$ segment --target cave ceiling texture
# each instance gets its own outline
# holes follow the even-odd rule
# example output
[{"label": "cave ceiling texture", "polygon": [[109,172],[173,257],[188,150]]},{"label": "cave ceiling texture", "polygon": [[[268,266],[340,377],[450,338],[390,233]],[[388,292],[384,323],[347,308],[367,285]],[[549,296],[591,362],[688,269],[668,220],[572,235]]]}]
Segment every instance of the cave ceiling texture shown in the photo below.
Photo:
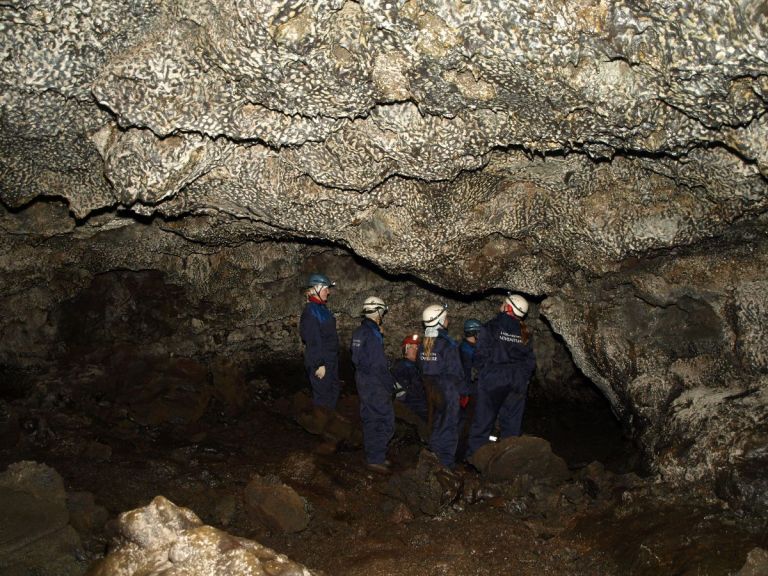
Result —
[{"label": "cave ceiling texture", "polygon": [[[0,5],[0,166],[3,362],[23,364],[61,337],[59,306],[109,270],[161,270],[166,278],[147,299],[153,303],[175,284],[231,310],[230,321],[242,338],[258,346],[267,322],[282,322],[288,352],[296,298],[282,305],[276,293],[296,284],[311,262],[367,262],[383,273],[467,299],[509,287],[537,301],[537,313],[565,343],[576,364],[608,398],[615,413],[633,430],[659,475],[678,484],[701,479],[746,506],[765,506],[768,414],[768,238],[768,3],[764,0],[630,1],[449,1],[9,0]],[[248,294],[267,285],[273,300],[255,304]],[[363,291],[375,281],[346,279]],[[352,310],[355,293],[338,301]]]}]

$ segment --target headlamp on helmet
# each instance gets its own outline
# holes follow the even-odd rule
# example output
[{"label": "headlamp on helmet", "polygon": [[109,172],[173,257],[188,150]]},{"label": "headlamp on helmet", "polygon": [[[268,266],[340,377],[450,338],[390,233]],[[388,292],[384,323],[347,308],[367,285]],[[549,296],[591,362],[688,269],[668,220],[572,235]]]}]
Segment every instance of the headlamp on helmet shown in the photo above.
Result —
[{"label": "headlamp on helmet", "polygon": [[412,334],[405,337],[402,342],[401,345],[402,348],[405,348],[409,346],[419,346],[419,334]]}]

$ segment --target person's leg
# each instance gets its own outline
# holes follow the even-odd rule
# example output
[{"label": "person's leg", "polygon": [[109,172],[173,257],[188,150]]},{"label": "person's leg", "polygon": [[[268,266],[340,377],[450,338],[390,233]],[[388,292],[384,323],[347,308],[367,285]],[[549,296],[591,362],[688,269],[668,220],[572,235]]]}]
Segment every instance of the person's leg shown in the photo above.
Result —
[{"label": "person's leg", "polygon": [[522,423],[527,397],[528,379],[519,374],[515,374],[512,389],[502,405],[499,412],[500,434],[501,438],[504,438],[521,435]]},{"label": "person's leg", "polygon": [[386,460],[386,452],[388,444],[392,437],[394,430],[394,413],[391,401],[391,396],[376,382],[358,380],[357,385],[360,402],[360,415],[362,420],[364,449],[367,464],[383,464]]},{"label": "person's leg", "polygon": [[464,408],[460,408],[458,430],[459,428],[459,434],[456,457],[457,461],[464,461],[467,453],[470,429],[474,418],[474,414],[476,403],[476,395],[468,395],[468,402]]},{"label": "person's leg", "polygon": [[438,384],[442,396],[442,400],[439,411],[436,411],[434,424],[430,442],[430,448],[437,457],[441,464],[450,469],[455,468],[455,460],[458,438],[458,430],[459,410],[458,393],[455,387],[449,383]]},{"label": "person's leg", "polygon": [[329,362],[326,366],[326,371],[324,378],[320,379],[315,376],[313,371],[308,370],[309,377],[312,388],[313,398],[313,404],[325,407],[331,410],[335,410],[341,388],[338,373],[338,366],[337,362]]},{"label": "person's leg", "polygon": [[470,428],[466,457],[468,459],[482,446],[489,442],[489,437],[493,430],[499,410],[507,393],[506,387],[499,380],[490,379],[479,382],[473,421]]}]

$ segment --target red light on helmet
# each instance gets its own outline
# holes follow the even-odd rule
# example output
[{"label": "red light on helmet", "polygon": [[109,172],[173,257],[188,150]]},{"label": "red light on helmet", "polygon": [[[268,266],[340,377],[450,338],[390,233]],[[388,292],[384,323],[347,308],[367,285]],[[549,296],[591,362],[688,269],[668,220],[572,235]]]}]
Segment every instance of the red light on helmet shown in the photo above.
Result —
[{"label": "red light on helmet", "polygon": [[417,334],[413,334],[404,338],[401,344],[401,347],[405,347],[411,345],[418,346],[419,340],[419,335]]}]

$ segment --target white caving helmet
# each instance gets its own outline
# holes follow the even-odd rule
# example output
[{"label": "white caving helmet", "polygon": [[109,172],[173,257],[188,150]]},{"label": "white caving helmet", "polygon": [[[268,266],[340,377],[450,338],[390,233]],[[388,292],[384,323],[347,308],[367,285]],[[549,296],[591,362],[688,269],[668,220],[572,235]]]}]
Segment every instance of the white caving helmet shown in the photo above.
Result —
[{"label": "white caving helmet", "polygon": [[445,327],[445,322],[447,318],[447,305],[443,304],[432,304],[424,309],[422,313],[422,320],[426,328],[436,327]]},{"label": "white caving helmet", "polygon": [[510,294],[505,297],[504,304],[510,306],[513,312],[517,318],[521,319],[525,317],[529,308],[529,303],[524,297],[518,294]]},{"label": "white caving helmet", "polygon": [[388,310],[388,308],[384,301],[380,298],[375,296],[370,296],[365,299],[362,310],[362,314],[367,317],[377,316],[382,319]]}]

